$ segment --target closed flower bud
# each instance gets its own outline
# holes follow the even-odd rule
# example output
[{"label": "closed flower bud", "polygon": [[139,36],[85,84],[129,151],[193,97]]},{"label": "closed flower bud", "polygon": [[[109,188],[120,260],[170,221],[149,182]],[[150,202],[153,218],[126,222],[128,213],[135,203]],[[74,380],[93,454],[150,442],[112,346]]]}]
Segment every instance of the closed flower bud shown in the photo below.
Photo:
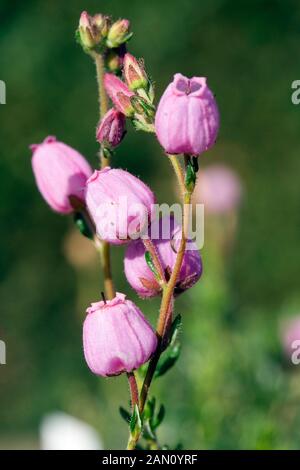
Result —
[{"label": "closed flower bud", "polygon": [[94,172],[87,182],[86,197],[86,203],[90,214],[95,224],[97,232],[100,238],[110,243],[118,245],[126,243],[132,238],[137,238],[143,229],[148,226],[154,215],[154,207],[155,197],[151,190],[139,179],[128,172],[120,169],[112,169],[107,167],[102,170]]},{"label": "closed flower bud", "polygon": [[214,96],[206,84],[206,78],[202,77],[194,77],[189,79],[180,74],[176,74],[173,81],[166,89],[159,103],[155,119],[155,128],[158,140],[167,153],[172,154],[180,154],[182,153],[197,156],[212,147],[216,140],[219,128],[219,114],[216,102]]},{"label": "closed flower bud", "polygon": [[109,26],[109,18],[100,14],[97,14],[91,17],[87,12],[83,11],[81,15],[78,30],[80,41],[82,45],[85,49],[91,49],[100,44],[101,40],[107,35]]},{"label": "closed flower bud", "polygon": [[104,15],[100,14],[97,14],[92,17],[94,27],[95,26],[101,34],[102,39],[103,38],[107,37],[108,32],[111,25],[111,20],[109,16]]},{"label": "closed flower bud", "polygon": [[120,47],[112,49],[107,49],[105,53],[105,63],[107,70],[115,74],[121,74],[121,71],[123,66],[125,53],[126,53],[126,44],[122,44]]},{"label": "closed flower bud", "polygon": [[[152,297],[160,294],[161,288],[145,259],[145,248],[142,240],[140,239],[131,242],[127,247],[124,260],[125,275],[130,285],[137,293],[141,297]],[[165,273],[166,280],[168,280],[174,268],[181,236],[181,227],[174,219],[174,217],[166,216],[153,222],[149,228],[149,234],[158,254],[163,269]],[[186,250],[174,293],[178,295],[194,285],[200,279],[202,272],[202,262],[199,252],[195,243],[190,241]]]},{"label": "closed flower bud", "polygon": [[114,148],[118,146],[122,140],[125,134],[125,116],[120,112],[113,108],[112,107],[105,115],[102,119],[97,129],[96,134],[97,141],[102,144],[106,147],[110,148]]},{"label": "closed flower bud", "polygon": [[85,158],[74,149],[61,142],[57,141],[55,137],[48,137],[40,144],[30,146],[33,152],[32,163],[32,167],[38,188],[44,198],[54,211],[61,213],[69,213],[73,211],[73,207],[70,202],[70,197],[74,197],[84,202],[85,187],[87,179],[92,175],[92,170]]},{"label": "closed flower bud", "polygon": [[148,78],[145,71],[143,64],[137,60],[134,56],[127,52],[124,57],[123,72],[126,84],[132,90],[136,90],[140,88],[147,89],[148,87]]},{"label": "closed flower bud", "polygon": [[104,79],[104,83],[106,91],[114,104],[118,111],[129,117],[134,114],[134,109],[131,103],[130,99],[134,94],[125,84],[124,82],[114,75],[110,73],[106,73]]},{"label": "closed flower bud", "polygon": [[155,351],[157,346],[157,338],[154,330],[142,313],[134,303],[126,299],[125,295],[117,293],[115,298],[106,302],[102,301],[93,304],[87,310],[87,316],[84,322],[83,331],[83,342],[85,359],[92,372],[98,375],[105,376],[111,376],[118,375],[124,372],[130,372],[147,362]]},{"label": "closed flower bud", "polygon": [[115,48],[128,41],[131,37],[133,33],[130,32],[130,24],[129,20],[125,19],[121,19],[113,23],[108,32],[107,39],[107,46],[110,48]]}]

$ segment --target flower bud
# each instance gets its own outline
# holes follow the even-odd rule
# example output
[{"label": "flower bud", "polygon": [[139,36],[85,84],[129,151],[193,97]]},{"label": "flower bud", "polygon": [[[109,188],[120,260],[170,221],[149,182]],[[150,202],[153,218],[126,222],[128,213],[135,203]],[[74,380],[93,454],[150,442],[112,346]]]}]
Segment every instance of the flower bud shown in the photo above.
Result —
[{"label": "flower bud", "polygon": [[109,148],[114,148],[118,146],[122,140],[125,134],[125,116],[120,112],[113,108],[112,107],[105,115],[102,119],[97,129],[96,134],[96,138],[98,142]]},{"label": "flower bud", "polygon": [[113,23],[108,32],[107,39],[107,46],[110,48],[115,48],[128,41],[131,37],[133,33],[130,32],[130,24],[129,20],[125,19],[121,19]]},{"label": "flower bud", "polygon": [[123,71],[126,84],[132,90],[136,90],[140,88],[147,89],[148,87],[148,78],[145,71],[144,67],[141,61],[139,62],[134,56],[127,52],[124,57]]},{"label": "flower bud", "polygon": [[106,91],[114,104],[118,111],[129,117],[134,114],[134,109],[131,103],[130,98],[135,94],[129,90],[127,86],[117,77],[113,74],[109,73],[106,73],[104,79],[104,83]]},{"label": "flower bud", "polygon": [[87,182],[86,197],[86,201],[87,207],[96,227],[97,232],[100,238],[110,243],[118,245],[126,243],[132,238],[137,238],[143,229],[148,226],[154,215],[154,207],[155,197],[151,190],[140,180],[128,172],[120,169],[112,169],[107,167],[102,170],[94,172]]},{"label": "flower bud", "polygon": [[97,14],[92,17],[93,24],[101,34],[102,39],[103,38],[107,37],[108,32],[111,25],[111,20],[109,16],[104,15],[100,14]]},{"label": "flower bud", "polygon": [[157,338],[155,332],[150,324],[135,304],[126,298],[125,294],[117,293],[115,298],[111,300],[94,303],[87,309],[87,316],[84,322],[83,329],[83,342],[85,359],[92,372],[98,375],[105,376],[111,376],[118,375],[124,372],[130,372],[147,362],[155,351],[157,346]]},{"label": "flower bud", "polygon": [[91,49],[100,44],[101,40],[107,35],[110,21],[108,17],[100,14],[98,14],[91,16],[85,11],[81,14],[78,31],[81,44],[86,49]]},{"label": "flower bud", "polygon": [[180,154],[182,153],[197,156],[212,147],[216,140],[219,128],[219,114],[216,102],[212,93],[206,83],[206,78],[202,77],[194,77],[189,79],[180,74],[176,74],[172,83],[167,87],[159,103],[155,119],[155,128],[158,140],[167,153],[172,154]]},{"label": "flower bud", "polygon": [[[141,297],[152,297],[161,294],[161,287],[157,281],[154,274],[149,267],[145,258],[145,254],[146,250],[144,246],[143,241],[140,239],[131,242],[127,247],[124,260],[125,275],[130,285],[137,293]],[[149,228],[148,233],[156,249],[167,281],[171,273],[174,268],[181,237],[181,226],[175,221],[173,216],[165,216],[159,220],[155,220]],[[202,272],[202,264],[201,257],[195,243],[190,241],[185,252],[179,276],[176,285],[174,293],[178,295],[194,285],[200,279]]]},{"label": "flower bud", "polygon": [[122,44],[120,47],[112,49],[107,49],[105,53],[105,63],[107,70],[115,74],[120,74],[123,66],[125,53],[126,53],[126,44]]},{"label": "flower bud", "polygon": [[193,195],[193,203],[203,203],[207,213],[214,214],[224,214],[237,209],[240,204],[242,195],[242,187],[241,182],[237,174],[231,169],[223,165],[219,165],[215,164],[203,169],[199,174],[197,183]]},{"label": "flower bud", "polygon": [[74,149],[61,142],[57,141],[55,137],[48,137],[40,144],[35,144],[31,146],[33,152],[32,163],[32,167],[38,188],[44,198],[53,210],[60,213],[69,213],[73,211],[73,207],[70,201],[73,198],[83,202],[85,197],[84,195],[86,182],[92,173],[92,169],[86,159]]}]

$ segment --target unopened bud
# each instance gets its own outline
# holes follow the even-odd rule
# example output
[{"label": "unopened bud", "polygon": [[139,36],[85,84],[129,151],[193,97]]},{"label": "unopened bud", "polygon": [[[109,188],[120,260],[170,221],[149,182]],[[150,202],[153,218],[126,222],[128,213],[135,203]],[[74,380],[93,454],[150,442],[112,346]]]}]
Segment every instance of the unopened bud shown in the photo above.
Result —
[{"label": "unopened bud", "polygon": [[107,37],[108,32],[111,25],[111,20],[109,16],[104,15],[100,14],[97,14],[93,16],[93,22],[96,28],[97,27],[101,32],[102,39],[103,38]]},{"label": "unopened bud", "polygon": [[110,21],[108,17],[100,14],[96,14],[95,16],[90,16],[85,10],[81,15],[78,29],[77,34],[78,34],[79,40],[84,49],[89,50],[100,44],[103,38],[107,35],[109,27]]},{"label": "unopened bud", "polygon": [[147,118],[153,118],[155,113],[155,107],[147,101],[141,97],[137,95],[133,95],[130,99],[132,105],[135,111],[139,114],[143,115]]},{"label": "unopened bud", "polygon": [[133,33],[131,32],[130,31],[130,24],[129,20],[125,19],[121,19],[113,23],[108,32],[107,39],[107,46],[110,48],[115,48],[128,41],[131,37]]},{"label": "unopened bud", "polygon": [[126,53],[124,59],[124,75],[125,81],[130,90],[136,90],[140,88],[148,89],[148,78],[143,65],[142,62],[137,60],[134,56],[129,53]]},{"label": "unopened bud", "polygon": [[107,49],[107,51],[105,55],[105,64],[107,69],[111,72],[117,74],[121,74],[121,71],[123,66],[124,58],[126,51],[126,46],[127,45],[123,44],[119,47],[114,49]]},{"label": "unopened bud", "polygon": [[97,129],[96,136],[98,142],[109,148],[114,148],[119,145],[123,138],[125,134],[125,116],[120,112],[113,108],[112,107],[105,115],[101,121]]},{"label": "unopened bud", "polygon": [[106,91],[109,96],[113,102],[117,110],[124,114],[124,115],[129,117],[134,114],[134,109],[131,103],[130,98],[135,94],[129,90],[125,83],[121,81],[118,77],[110,73],[106,73],[104,79],[104,83]]}]

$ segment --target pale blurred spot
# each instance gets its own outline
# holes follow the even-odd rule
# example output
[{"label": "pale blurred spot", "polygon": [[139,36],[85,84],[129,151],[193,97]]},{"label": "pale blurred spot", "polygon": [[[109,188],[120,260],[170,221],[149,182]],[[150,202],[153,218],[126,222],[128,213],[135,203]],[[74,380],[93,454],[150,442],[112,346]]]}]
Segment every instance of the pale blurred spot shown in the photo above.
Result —
[{"label": "pale blurred spot", "polygon": [[300,315],[292,317],[282,320],[280,325],[279,332],[282,347],[287,359],[291,360],[292,355],[295,349],[299,349],[300,344],[296,348],[294,342],[299,341],[300,343]]},{"label": "pale blurred spot", "polygon": [[77,268],[81,268],[86,267],[94,263],[98,258],[96,249],[92,241],[85,237],[77,230],[72,230],[68,232],[63,241],[63,251],[64,255],[68,261],[73,267]]},{"label": "pale blurred spot", "polygon": [[242,186],[241,181],[237,173],[232,169],[222,164],[215,164],[207,167],[201,171],[200,169],[199,174],[193,196],[193,204],[204,204],[205,213],[212,214],[222,214],[231,212],[237,209],[241,203],[242,193]]},{"label": "pale blurred spot", "polygon": [[99,434],[92,426],[74,417],[62,412],[54,412],[44,417],[40,427],[40,446],[42,450],[101,450],[103,447]]}]

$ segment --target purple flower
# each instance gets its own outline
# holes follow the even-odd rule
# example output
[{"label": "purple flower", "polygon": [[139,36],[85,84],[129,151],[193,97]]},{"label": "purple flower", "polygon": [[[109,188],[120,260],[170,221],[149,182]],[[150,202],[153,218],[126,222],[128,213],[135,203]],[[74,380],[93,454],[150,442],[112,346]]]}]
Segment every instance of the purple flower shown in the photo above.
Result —
[{"label": "purple flower", "polygon": [[155,128],[158,140],[167,153],[172,154],[179,154],[183,153],[197,156],[212,147],[216,140],[219,128],[219,114],[216,102],[214,96],[206,84],[206,78],[202,77],[194,77],[189,79],[179,73],[175,74],[173,82],[167,87],[159,103],[155,119]]},{"label": "purple flower", "polygon": [[57,141],[55,137],[49,136],[40,144],[30,145],[33,152],[32,161],[32,167],[38,188],[44,198],[54,211],[64,214],[71,213],[73,209],[69,199],[71,195],[84,202],[84,196],[86,181],[92,175],[92,170],[89,164],[83,156],[74,149],[61,142]]},{"label": "purple flower", "polygon": [[86,203],[90,214],[94,221],[97,232],[100,238],[113,244],[123,244],[128,242],[130,238],[136,238],[150,222],[153,219],[155,198],[153,192],[139,179],[128,172],[120,169],[113,169],[107,167],[99,172],[97,169],[87,182],[86,197]]},{"label": "purple flower", "polygon": [[124,62],[123,66],[124,68],[123,72],[126,84],[132,90],[136,90],[140,88],[147,88],[148,84],[148,78],[145,71],[144,67],[141,61],[138,61],[134,56],[129,53],[125,53]]},{"label": "purple flower", "polygon": [[157,338],[154,330],[142,313],[134,303],[126,299],[124,294],[117,293],[115,298],[106,302],[102,301],[93,304],[87,310],[87,316],[84,322],[83,329],[83,342],[85,359],[92,372],[98,375],[105,376],[119,375],[123,372],[130,372],[148,361],[156,349],[157,345]]},{"label": "purple flower", "polygon": [[[142,240],[140,239],[131,242],[127,247],[124,260],[125,275],[132,288],[137,292],[140,297],[152,297],[160,294],[161,289],[153,273],[148,266],[145,257],[145,248]],[[178,249],[181,237],[181,226],[171,217],[167,216],[153,222],[149,228],[149,233],[156,249],[164,271],[167,281],[170,276],[175,264]],[[175,295],[178,295],[194,285],[200,279],[202,272],[202,263],[200,255],[195,243],[190,241],[188,248],[185,253],[182,265],[175,289]]]},{"label": "purple flower", "polygon": [[122,140],[125,134],[125,116],[120,112],[113,108],[112,107],[105,115],[102,119],[97,129],[96,134],[97,141],[109,147],[114,148],[118,146]]},{"label": "purple flower", "polygon": [[134,114],[134,109],[132,106],[130,99],[135,94],[131,91],[130,91],[126,84],[112,73],[106,73],[104,79],[104,83],[107,94],[108,94],[117,110],[124,114],[124,115],[129,117]]}]

